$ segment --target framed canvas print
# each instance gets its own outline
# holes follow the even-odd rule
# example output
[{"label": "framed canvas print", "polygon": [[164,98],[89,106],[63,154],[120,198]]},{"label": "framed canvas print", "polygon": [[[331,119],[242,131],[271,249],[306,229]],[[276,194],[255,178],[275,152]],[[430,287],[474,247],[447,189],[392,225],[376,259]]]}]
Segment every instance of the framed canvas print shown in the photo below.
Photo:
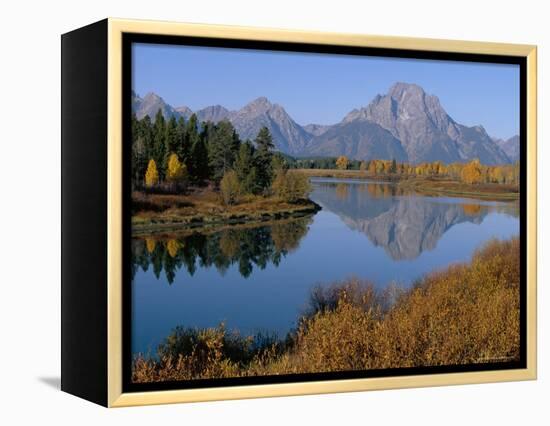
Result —
[{"label": "framed canvas print", "polygon": [[62,390],[106,406],[117,406],[536,379],[536,50],[535,46],[293,31],[110,19],[62,35]]}]

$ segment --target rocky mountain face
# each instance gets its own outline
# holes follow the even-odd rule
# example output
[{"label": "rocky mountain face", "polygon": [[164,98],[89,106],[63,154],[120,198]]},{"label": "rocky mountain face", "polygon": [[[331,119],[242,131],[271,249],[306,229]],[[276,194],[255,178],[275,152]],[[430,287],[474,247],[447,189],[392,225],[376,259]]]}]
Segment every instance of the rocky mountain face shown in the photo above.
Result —
[{"label": "rocky mountain face", "polygon": [[315,156],[329,156],[344,155],[349,158],[353,158],[365,160],[380,159],[395,159],[398,161],[406,161],[408,157],[399,140],[393,136],[390,132],[378,125],[369,121],[353,121],[345,123],[340,123],[333,126],[312,140],[308,146],[308,154]]},{"label": "rocky mountain face", "polygon": [[190,118],[193,113],[193,111],[189,108],[186,106],[182,106],[180,107],[174,108],[178,115],[186,119],[186,120]]},{"label": "rocky mountain face", "polygon": [[135,113],[137,118],[141,119],[147,115],[153,120],[154,120],[157,113],[160,109],[165,118],[167,119],[173,116],[179,117],[180,113],[174,108],[165,102],[161,97],[154,93],[149,93],[142,98],[133,92],[132,93],[132,108]]},{"label": "rocky mountain face", "polygon": [[234,126],[241,139],[249,139],[253,140],[263,126],[267,127],[271,132],[276,147],[283,152],[291,154],[298,154],[303,151],[306,144],[311,139],[312,135],[305,130],[290,117],[283,107],[277,104],[272,104],[266,97],[260,97],[239,110],[230,114],[228,118]]},{"label": "rocky mountain face", "polygon": [[520,154],[520,144],[519,135],[516,135],[506,140],[500,139],[494,139],[495,143],[505,152],[508,157],[512,162],[516,162],[519,158]]},{"label": "rocky mountain face", "polygon": [[[344,155],[359,160],[382,159],[393,159],[415,163],[441,161],[447,163],[468,161],[475,158],[488,165],[509,163],[519,156],[519,144],[512,138],[506,141],[496,141],[490,137],[482,126],[468,126],[455,122],[447,113],[436,96],[428,94],[417,84],[395,83],[385,95],[377,95],[367,106],[352,110],[339,123],[332,125],[309,124],[304,127],[295,122],[280,104],[272,103],[265,97],[258,98],[236,111],[231,111],[220,105],[209,106],[195,112],[199,120],[217,122],[227,119],[233,124],[241,139],[254,139],[263,125],[269,129],[273,137],[276,148],[282,152],[297,156],[335,156]],[[153,120],[159,108],[167,119],[172,116],[189,118],[194,111],[185,106],[174,108],[169,105],[158,95],[151,93],[142,98],[133,93],[132,103],[133,109],[139,119],[148,114]]]},{"label": "rocky mountain face", "polygon": [[309,124],[304,126],[303,125],[304,130],[314,136],[319,136],[325,132],[333,126],[329,125],[313,124]]},{"label": "rocky mountain face", "polygon": [[447,163],[470,160],[478,157],[483,164],[500,164],[510,162],[505,153],[498,147],[481,126],[468,127],[455,122],[442,107],[438,98],[428,94],[418,85],[403,83],[395,83],[386,95],[377,95],[367,107],[353,110],[344,118],[343,122],[366,121],[375,123],[387,130],[396,138],[400,140],[410,162],[414,163],[429,162],[438,160]]},{"label": "rocky mountain face", "polygon": [[[211,121],[216,123],[222,120],[230,120],[242,140],[248,139],[254,140],[263,125],[269,129],[273,137],[274,143],[277,149],[283,152],[296,155],[302,151],[307,143],[313,136],[292,119],[282,106],[271,103],[266,97],[261,97],[249,103],[237,111],[231,111],[220,105],[209,106],[195,112],[199,121]],[[153,120],[159,108],[166,119],[172,116],[188,118],[193,114],[192,110],[185,106],[174,108],[166,103],[160,96],[149,92],[143,99],[133,92],[132,103],[133,111],[139,120],[148,114]]]},{"label": "rocky mountain face", "polygon": [[218,122],[228,118],[230,114],[229,110],[220,105],[213,106],[209,106],[205,108],[200,110],[196,112],[199,122],[205,121]]}]

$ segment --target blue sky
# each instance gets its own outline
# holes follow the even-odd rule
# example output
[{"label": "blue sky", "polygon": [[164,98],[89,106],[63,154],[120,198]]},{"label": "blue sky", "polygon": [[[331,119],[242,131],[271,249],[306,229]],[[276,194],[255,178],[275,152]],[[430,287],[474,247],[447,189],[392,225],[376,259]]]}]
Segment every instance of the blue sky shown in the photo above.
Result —
[{"label": "blue sky", "polygon": [[174,107],[185,105],[195,110],[211,105],[219,104],[231,109],[238,109],[257,97],[265,96],[272,102],[281,104],[298,124],[332,124],[338,122],[352,109],[367,105],[376,94],[384,94],[393,83],[399,81],[418,84],[431,94],[437,95],[449,115],[462,124],[471,125],[482,124],[491,136],[507,138],[519,132],[519,65],[510,65],[335,55],[274,52],[220,48],[176,46],[147,44],[133,44],[133,89],[142,96],[149,92],[155,92]]}]

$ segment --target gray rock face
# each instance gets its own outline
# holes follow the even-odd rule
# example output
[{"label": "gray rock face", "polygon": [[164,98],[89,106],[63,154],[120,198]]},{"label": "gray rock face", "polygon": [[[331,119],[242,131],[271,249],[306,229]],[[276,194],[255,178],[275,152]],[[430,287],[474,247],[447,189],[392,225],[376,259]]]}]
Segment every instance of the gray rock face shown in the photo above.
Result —
[{"label": "gray rock face", "polygon": [[407,155],[399,140],[394,137],[391,133],[380,126],[369,121],[363,121],[358,120],[345,123],[340,123],[331,127],[320,135],[312,139],[308,146],[308,154],[314,156],[331,156],[344,155],[348,157],[361,160],[384,159],[388,160],[395,159],[398,161],[407,161]]},{"label": "gray rock face", "polygon": [[275,145],[280,151],[292,154],[296,154],[302,151],[312,136],[307,132],[290,117],[283,107],[277,104],[272,104],[266,97],[261,97],[248,104],[238,111],[230,113],[228,118],[235,127],[241,139],[249,139],[253,140],[263,126],[267,127],[272,134]]},{"label": "gray rock face", "polygon": [[229,110],[220,105],[216,105],[212,106],[209,106],[196,112],[197,116],[199,122],[205,121],[218,122],[228,118],[230,113]]},{"label": "gray rock face", "polygon": [[494,139],[495,143],[504,151],[510,160],[510,161],[515,162],[519,160],[520,152],[520,144],[519,135],[516,135],[506,140],[500,139]]},{"label": "gray rock face", "polygon": [[187,120],[193,113],[193,112],[189,107],[185,106],[181,106],[176,108],[175,109],[175,110],[179,115]]},{"label": "gray rock face", "polygon": [[154,93],[148,93],[145,97],[141,98],[133,92],[132,95],[132,107],[138,119],[141,119],[147,115],[153,120],[160,109],[165,119],[168,119],[173,116],[179,117],[180,115],[175,109],[164,101],[161,97]]},{"label": "gray rock face", "polygon": [[309,124],[302,127],[307,132],[314,136],[320,136],[332,127],[331,125],[311,124]]},{"label": "gray rock face", "polygon": [[400,140],[410,162],[415,163],[438,160],[447,163],[459,161],[466,161],[476,158],[486,164],[500,164],[509,162],[507,156],[492,140],[481,126],[468,127],[457,123],[446,113],[436,96],[426,94],[420,86],[414,84],[396,83],[390,89],[387,95],[377,95],[367,107],[351,111],[342,122],[363,121],[371,121],[386,129],[395,137]]}]

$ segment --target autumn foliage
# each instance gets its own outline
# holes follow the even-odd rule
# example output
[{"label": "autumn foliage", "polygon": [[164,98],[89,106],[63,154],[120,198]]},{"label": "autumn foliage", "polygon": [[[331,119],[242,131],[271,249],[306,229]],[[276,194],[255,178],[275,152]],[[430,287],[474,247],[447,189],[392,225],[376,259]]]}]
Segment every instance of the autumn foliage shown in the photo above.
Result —
[{"label": "autumn foliage", "polygon": [[304,174],[288,171],[285,169],[279,169],[276,174],[274,181],[272,185],[272,190],[275,195],[284,201],[291,203],[294,203],[302,199],[306,199],[311,190],[311,186],[308,178]]},{"label": "autumn foliage", "polygon": [[477,184],[482,182],[482,178],[481,165],[478,160],[474,160],[463,167],[461,174],[461,178],[463,182],[471,184]]},{"label": "autumn foliage", "polygon": [[413,165],[406,163],[399,163],[392,160],[372,160],[361,163],[360,170],[367,170],[368,174],[379,176],[400,176],[401,178],[418,177],[441,177],[459,181],[470,184],[493,183],[519,184],[519,163],[514,164],[496,165],[491,166],[481,164],[479,160],[475,159],[467,163],[460,163],[444,164],[438,161]]},{"label": "autumn foliage", "polygon": [[179,161],[177,154],[172,153],[169,158],[168,162],[167,175],[167,181],[174,183],[180,183],[184,181],[187,177],[187,170],[186,166]]},{"label": "autumn foliage", "polygon": [[159,184],[159,176],[155,160],[151,159],[148,164],[147,170],[145,176],[145,183],[146,187],[151,188]]},{"label": "autumn foliage", "polygon": [[241,191],[241,186],[236,172],[232,170],[228,170],[223,176],[220,182],[220,193],[224,204],[229,205],[236,204]]},{"label": "autumn foliage", "polygon": [[341,156],[337,158],[336,163],[336,167],[341,170],[346,170],[348,167],[349,161],[347,157],[345,156]]}]

